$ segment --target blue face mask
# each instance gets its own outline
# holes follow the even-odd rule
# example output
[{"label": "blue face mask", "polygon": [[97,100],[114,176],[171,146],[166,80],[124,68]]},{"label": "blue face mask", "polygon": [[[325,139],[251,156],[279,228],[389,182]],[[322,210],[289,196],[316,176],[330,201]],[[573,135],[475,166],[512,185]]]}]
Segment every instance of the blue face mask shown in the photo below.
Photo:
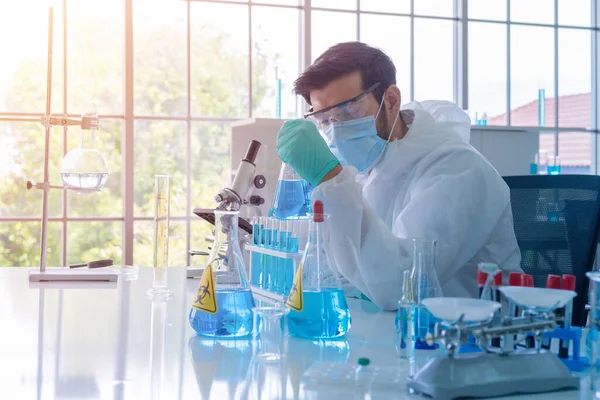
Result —
[{"label": "blue face mask", "polygon": [[[360,173],[368,172],[376,163],[380,158],[387,143],[388,142],[377,135],[376,122],[376,116],[370,116],[348,121],[332,123],[323,133],[328,143],[329,148],[338,159],[343,166],[347,165],[351,165],[357,168]],[[398,115],[391,129],[390,137],[398,118]]]}]

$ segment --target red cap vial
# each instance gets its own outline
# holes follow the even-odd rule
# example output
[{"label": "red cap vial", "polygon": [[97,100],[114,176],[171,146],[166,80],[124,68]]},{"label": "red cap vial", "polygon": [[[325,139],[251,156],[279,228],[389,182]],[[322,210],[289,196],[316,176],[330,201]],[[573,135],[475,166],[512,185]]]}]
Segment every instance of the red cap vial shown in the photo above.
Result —
[{"label": "red cap vial", "polygon": [[522,286],[522,274],[518,272],[510,272],[509,275],[509,286]]},{"label": "red cap vial", "polygon": [[562,277],[562,282],[561,289],[566,290],[575,291],[576,283],[576,277],[573,275],[563,274]]},{"label": "red cap vial", "polygon": [[547,278],[546,284],[546,288],[555,289],[560,289],[561,287],[561,277],[557,275],[555,275],[549,274]]},{"label": "red cap vial", "polygon": [[534,287],[534,283],[533,276],[529,274],[524,274],[522,277],[522,286],[527,287]]},{"label": "red cap vial", "polygon": [[487,278],[487,273],[485,273],[478,269],[477,274],[477,279],[478,285],[485,285]]},{"label": "red cap vial", "polygon": [[494,276],[494,286],[498,287],[503,285],[503,276],[501,271]]}]

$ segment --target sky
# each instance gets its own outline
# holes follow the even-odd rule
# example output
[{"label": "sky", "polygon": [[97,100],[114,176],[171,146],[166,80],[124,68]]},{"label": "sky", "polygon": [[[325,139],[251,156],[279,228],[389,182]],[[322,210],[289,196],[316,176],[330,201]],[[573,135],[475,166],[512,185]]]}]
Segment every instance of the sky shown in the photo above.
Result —
[{"label": "sky", "polygon": [[[453,99],[453,22],[422,18],[415,19],[415,93],[410,93],[410,21],[407,17],[366,14],[360,14],[360,38],[355,14],[315,10],[312,14],[312,56],[313,60],[329,46],[340,41],[361,40],[381,48],[391,56],[397,67],[397,80],[405,102],[413,99]],[[55,69],[60,71],[62,52],[62,9],[60,0],[32,0],[25,2],[0,1],[0,54],[8,55],[0,64],[0,97],[21,59],[30,58],[46,59],[47,4],[58,5],[55,14]],[[506,24],[472,21],[469,25],[469,109],[494,115],[506,113],[506,45]],[[554,30],[549,27],[511,26],[511,108],[536,100],[539,89],[545,89],[546,97],[554,96]],[[289,91],[300,70],[299,59],[300,14],[297,10],[265,7],[253,7],[253,34],[266,40],[265,49],[268,53],[281,55],[277,75],[283,80],[284,111],[294,112],[297,108],[296,101]],[[590,69],[591,31],[576,29],[560,29],[558,40],[559,64],[559,95],[588,92],[591,84]],[[248,19],[247,6],[204,3],[192,3],[192,23],[212,23],[214,28],[230,34],[229,45],[247,53]],[[171,0],[135,0],[136,30],[179,19],[185,8],[185,2]],[[511,18],[518,22],[554,23],[554,0],[513,0],[511,4]],[[559,24],[590,26],[590,0],[558,0]],[[468,0],[470,18],[506,21],[506,0]],[[68,0],[70,16],[84,12],[91,4],[95,13],[110,13],[122,19],[122,0]],[[415,14],[448,17],[453,13],[452,0],[415,0]],[[360,0],[362,10],[374,11],[409,12],[410,0]],[[347,10],[356,8],[356,0],[312,0],[313,6]],[[263,0],[277,4],[295,5],[299,0]],[[268,80],[275,84],[275,71],[267,71]],[[219,19],[219,15],[227,15],[227,21]],[[7,111],[0,102],[0,112]]]}]

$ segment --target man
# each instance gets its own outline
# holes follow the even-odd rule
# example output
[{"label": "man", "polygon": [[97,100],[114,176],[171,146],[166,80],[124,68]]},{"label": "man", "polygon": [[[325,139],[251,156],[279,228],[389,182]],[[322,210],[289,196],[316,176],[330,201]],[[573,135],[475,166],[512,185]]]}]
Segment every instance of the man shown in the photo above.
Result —
[{"label": "man", "polygon": [[412,268],[413,237],[437,241],[436,271],[445,296],[472,297],[477,295],[477,263],[494,261],[504,270],[520,271],[520,254],[514,233],[509,190],[495,169],[469,144],[470,119],[462,110],[451,102],[413,102],[401,108],[401,91],[395,84],[396,70],[390,58],[380,50],[356,41],[332,46],[299,76],[295,83],[295,91],[313,107],[304,119],[285,122],[277,136],[277,152],[280,158],[314,186],[313,197],[323,200],[329,218],[329,231],[323,242],[343,276],[383,310],[395,310],[401,295],[403,272]]}]

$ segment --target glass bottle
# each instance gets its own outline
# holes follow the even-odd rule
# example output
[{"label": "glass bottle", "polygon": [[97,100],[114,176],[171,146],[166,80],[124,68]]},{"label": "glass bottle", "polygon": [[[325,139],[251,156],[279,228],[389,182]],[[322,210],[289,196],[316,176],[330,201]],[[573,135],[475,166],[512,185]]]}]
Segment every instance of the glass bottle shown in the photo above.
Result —
[{"label": "glass bottle", "polygon": [[272,206],[270,210],[270,216],[274,217],[281,220],[290,219],[308,218],[309,214],[312,212],[311,208],[310,197],[312,190],[312,186],[295,173],[289,165],[283,163],[281,168],[277,185]]},{"label": "glass bottle", "polygon": [[413,321],[414,327],[413,331],[416,338],[415,349],[434,349],[438,347],[437,343],[431,346],[426,343],[425,339],[428,333],[434,333],[434,327],[437,320],[427,309],[422,303],[423,299],[443,296],[441,286],[439,282],[435,268],[436,241],[421,239],[413,239],[413,267],[411,273],[411,279],[413,287],[413,293],[415,305],[414,310]]},{"label": "glass bottle", "polygon": [[246,270],[238,241],[238,211],[232,211],[214,210],[215,216],[215,240],[207,264],[199,284],[197,291],[189,316],[190,325],[198,334],[213,337],[236,338],[250,338],[253,326],[253,314],[254,300],[246,274]]},{"label": "glass bottle", "polygon": [[83,102],[82,117],[82,124],[80,132],[80,145],[66,154],[61,163],[61,177],[65,186],[72,189],[98,190],[106,183],[108,175],[108,166],[106,160],[102,154],[94,148],[95,142],[95,136],[98,125],[97,101],[88,100]]},{"label": "glass bottle", "polygon": [[351,317],[340,281],[335,269],[330,264],[323,247],[322,236],[326,221],[326,217],[323,213],[323,205],[322,201],[316,201],[313,208],[314,213],[310,222],[310,230],[309,239],[302,260],[297,269],[292,287],[286,303],[291,309],[288,319],[289,332],[291,336],[313,339],[328,339],[344,336],[351,326]]}]

